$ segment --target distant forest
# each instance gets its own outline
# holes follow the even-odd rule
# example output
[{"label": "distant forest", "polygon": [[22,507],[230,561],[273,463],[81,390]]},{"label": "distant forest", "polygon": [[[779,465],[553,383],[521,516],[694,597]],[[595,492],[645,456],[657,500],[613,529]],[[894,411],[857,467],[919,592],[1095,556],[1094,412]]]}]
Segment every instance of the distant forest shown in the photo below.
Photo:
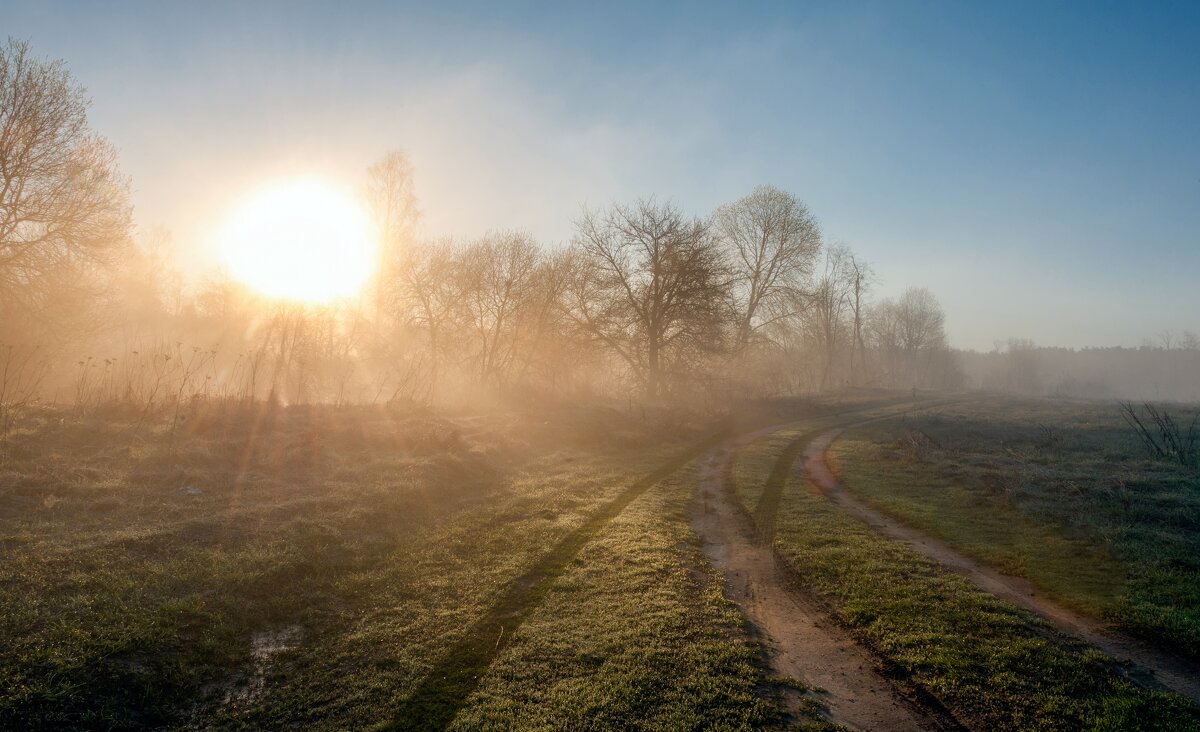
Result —
[{"label": "distant forest", "polygon": [[1147,342],[1136,348],[1117,347],[1072,349],[1056,347],[1040,347],[1027,340],[1012,339],[989,353],[955,351],[954,358],[964,372],[964,386],[1029,394],[1083,397],[1200,402],[1200,338],[1190,331],[1178,336],[1164,331],[1156,338],[1157,343]]}]

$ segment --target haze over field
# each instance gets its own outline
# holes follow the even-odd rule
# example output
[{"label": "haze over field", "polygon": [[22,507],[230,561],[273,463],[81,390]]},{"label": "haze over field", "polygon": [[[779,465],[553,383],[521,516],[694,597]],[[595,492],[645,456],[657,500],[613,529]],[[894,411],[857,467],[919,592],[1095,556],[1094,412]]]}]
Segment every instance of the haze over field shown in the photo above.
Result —
[{"label": "haze over field", "polygon": [[897,3],[680,4],[580,6],[354,3],[334,9],[313,3],[123,4],[8,3],[2,31],[31,41],[37,55],[65,58],[92,98],[92,125],[113,141],[132,180],[137,223],[143,234],[165,226],[189,276],[214,264],[212,233],[229,208],[264,181],[314,173],[354,189],[364,168],[387,150],[403,148],[413,160],[424,235],[474,238],[492,229],[525,229],[547,247],[569,243],[578,209],[655,194],[676,201],[689,213],[705,213],[765,182],[798,195],[820,220],[826,239],[847,243],[879,272],[878,294],[894,297],[910,286],[927,286],[944,304],[951,345],[986,351],[1012,336],[1051,346],[1138,346],[1163,331],[1199,331],[1200,147],[1193,125],[1200,112],[1200,60],[1194,50],[1200,10],[1188,2],[1149,5]]},{"label": "haze over field", "polygon": [[1200,5],[1060,3],[513,3],[8,3],[0,8],[0,730],[869,730],[873,732],[1200,731],[1200,141]]}]

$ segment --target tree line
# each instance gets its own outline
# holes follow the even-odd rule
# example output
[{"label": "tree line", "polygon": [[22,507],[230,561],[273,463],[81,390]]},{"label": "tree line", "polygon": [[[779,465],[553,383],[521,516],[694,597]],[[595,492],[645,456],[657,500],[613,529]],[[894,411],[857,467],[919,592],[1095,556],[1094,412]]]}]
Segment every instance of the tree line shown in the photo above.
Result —
[{"label": "tree line", "polygon": [[488,396],[631,397],[651,401],[703,401],[830,390],[847,386],[916,387],[955,386],[961,377],[946,342],[943,312],[932,292],[916,287],[895,298],[873,298],[877,278],[871,266],[846,246],[826,243],[816,217],[795,194],[764,185],[706,215],[689,214],[673,201],[647,198],[586,210],[574,219],[571,241],[550,247],[523,230],[494,231],[469,240],[422,237],[413,166],[402,152],[390,153],[364,171],[363,198],[382,238],[377,274],[358,299],[320,307],[268,301],[218,273],[193,284],[173,267],[168,234],[135,234],[128,180],[118,170],[116,152],[87,125],[87,97],[61,61],[38,60],[24,42],[10,41],[0,51],[0,345],[0,400],[37,397],[88,405],[126,401],[151,406],[204,398],[275,399],[286,401],[448,401]]},{"label": "tree line", "polygon": [[914,287],[895,299],[871,300],[875,277],[870,266],[846,247],[825,245],[817,220],[796,195],[765,185],[705,216],[688,215],[675,203],[648,198],[585,211],[574,220],[574,235],[567,245],[549,249],[524,231],[497,231],[469,241],[419,241],[414,236],[411,167],[399,152],[369,170],[372,209],[396,217],[379,228],[388,233],[375,298],[376,327],[390,334],[383,342],[408,351],[389,358],[419,363],[417,379],[435,398],[439,389],[483,385],[498,391],[517,389],[594,390],[638,394],[641,398],[675,400],[698,394],[766,395],[803,393],[857,385],[920,387],[951,385],[957,376],[946,345],[943,311],[930,291]]},{"label": "tree line", "polygon": [[1072,348],[1039,346],[1029,339],[1012,338],[996,344],[992,351],[985,353],[966,351],[956,352],[955,357],[961,366],[967,387],[1027,394],[1072,397],[1194,402],[1200,401],[1200,336],[1189,330],[1181,334],[1163,330],[1153,340],[1147,339],[1138,347]]}]

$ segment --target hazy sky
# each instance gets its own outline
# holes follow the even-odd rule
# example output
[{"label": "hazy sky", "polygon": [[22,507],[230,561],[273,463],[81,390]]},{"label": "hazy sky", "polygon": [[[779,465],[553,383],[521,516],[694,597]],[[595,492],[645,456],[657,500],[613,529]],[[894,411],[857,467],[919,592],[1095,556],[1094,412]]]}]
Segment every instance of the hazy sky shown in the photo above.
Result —
[{"label": "hazy sky", "polygon": [[68,3],[0,1],[0,34],[31,40],[37,55],[64,58],[93,97],[92,125],[116,143],[133,184],[140,228],[166,226],[192,261],[205,262],[212,231],[236,197],[264,180],[311,172],[357,187],[366,166],[389,149],[405,148],[414,160],[427,233],[471,237],[491,228],[521,227],[552,245],[567,240],[580,207],[657,193],[700,215],[767,182],[800,195],[820,219],[828,240],[843,241],[875,264],[883,295],[917,284],[931,288],[944,304],[954,345],[987,349],[997,339],[1020,335],[1048,345],[1133,345],[1161,330],[1200,328],[1200,2],[1167,3],[929,2],[734,4],[553,3],[427,7],[397,3]]}]

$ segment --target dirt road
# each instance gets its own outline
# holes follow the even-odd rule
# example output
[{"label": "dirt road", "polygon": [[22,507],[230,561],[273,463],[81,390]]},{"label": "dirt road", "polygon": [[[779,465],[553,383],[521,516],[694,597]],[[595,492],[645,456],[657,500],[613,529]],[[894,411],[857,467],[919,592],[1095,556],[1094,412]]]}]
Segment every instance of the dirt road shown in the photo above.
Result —
[{"label": "dirt road", "polygon": [[805,451],[806,470],[814,485],[843,510],[886,535],[903,541],[932,560],[967,578],[988,593],[1038,614],[1062,632],[1077,637],[1115,658],[1132,664],[1131,677],[1147,686],[1166,688],[1184,695],[1200,704],[1200,665],[1156,648],[1146,643],[1114,631],[1101,621],[1066,608],[1040,593],[1025,579],[1003,574],[962,554],[945,544],[870,507],[848,492],[836,479],[829,467],[826,454],[829,446],[847,427],[829,430],[812,442]]},{"label": "dirt road", "polygon": [[[823,705],[828,717],[836,723],[860,730],[939,730],[947,726],[924,711],[877,671],[876,659],[837,625],[820,604],[796,585],[794,576],[776,558],[770,547],[756,541],[748,520],[739,512],[722,483],[726,467],[737,448],[766,434],[768,430],[741,437],[714,450],[702,461],[699,484],[692,509],[692,526],[702,539],[704,552],[725,575],[725,596],[735,603],[764,642],[772,673],[823,690],[806,694]],[[800,706],[801,698],[791,698],[788,703]]]}]

